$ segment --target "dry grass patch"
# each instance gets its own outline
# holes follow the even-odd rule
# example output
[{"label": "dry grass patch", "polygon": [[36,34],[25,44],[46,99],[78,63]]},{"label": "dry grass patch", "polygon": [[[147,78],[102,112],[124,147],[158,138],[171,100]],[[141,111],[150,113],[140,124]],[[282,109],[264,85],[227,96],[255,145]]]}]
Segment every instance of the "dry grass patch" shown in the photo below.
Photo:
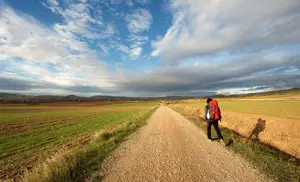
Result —
[{"label": "dry grass patch", "polygon": [[[233,151],[240,154],[253,163],[272,178],[278,181],[291,181],[298,182],[300,179],[300,160],[292,156],[292,155],[297,156],[299,151],[298,143],[288,143],[290,148],[284,148],[284,142],[286,145],[288,140],[284,139],[275,138],[278,127],[279,123],[285,122],[287,121],[278,121],[278,125],[269,123],[270,127],[266,123],[266,131],[260,131],[258,140],[248,139],[249,136],[257,124],[257,115],[253,116],[254,118],[248,120],[246,119],[241,122],[237,116],[238,113],[233,113],[225,111],[222,111],[223,121],[219,124],[222,126],[221,131],[224,137],[226,143],[233,141],[233,144],[229,145],[229,148]],[[205,131],[207,125],[203,118],[203,109],[199,109],[194,107],[185,106],[177,104],[178,105],[168,105],[172,108],[182,114],[193,122],[198,126]],[[293,133],[294,135],[299,136],[298,128],[287,128],[291,131],[284,131],[287,133]],[[273,137],[272,140],[268,140],[268,142],[262,143],[259,140],[266,139],[265,135]],[[294,142],[298,142],[299,137],[291,136]],[[240,113],[242,118],[246,118],[250,115]],[[281,147],[280,150],[267,144],[275,145],[277,148]],[[291,155],[281,151],[284,150],[291,153]],[[213,135],[217,136],[213,129],[212,131]],[[244,135],[238,134],[238,132],[246,134]],[[276,142],[281,143],[277,146],[276,146]],[[223,127],[225,126],[229,128],[229,129]],[[263,117],[268,121],[267,118]]]}]

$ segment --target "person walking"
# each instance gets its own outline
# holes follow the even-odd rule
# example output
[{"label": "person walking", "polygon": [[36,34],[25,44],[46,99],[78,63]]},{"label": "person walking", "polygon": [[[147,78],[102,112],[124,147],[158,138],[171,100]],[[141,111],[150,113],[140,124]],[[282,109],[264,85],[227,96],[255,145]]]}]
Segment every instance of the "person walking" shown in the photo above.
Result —
[{"label": "person walking", "polygon": [[213,125],[217,133],[218,137],[218,139],[222,145],[225,145],[223,136],[222,135],[219,128],[218,123],[221,119],[221,112],[219,106],[218,108],[218,103],[217,101],[210,98],[207,98],[206,103],[207,101],[207,105],[205,107],[205,117],[204,117],[207,122],[207,135],[208,139],[212,140],[211,135],[211,126]]}]

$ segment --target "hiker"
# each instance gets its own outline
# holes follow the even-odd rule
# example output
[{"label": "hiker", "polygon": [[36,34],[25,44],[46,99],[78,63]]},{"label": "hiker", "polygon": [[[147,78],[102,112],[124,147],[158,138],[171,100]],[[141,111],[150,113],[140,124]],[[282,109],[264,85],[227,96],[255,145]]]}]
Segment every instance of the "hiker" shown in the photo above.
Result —
[{"label": "hiker", "polygon": [[205,117],[204,117],[206,120],[208,125],[207,126],[207,135],[208,139],[212,140],[211,135],[211,125],[213,125],[216,131],[218,136],[218,141],[219,139],[221,143],[224,144],[223,136],[222,135],[219,129],[218,125],[218,121],[221,120],[221,112],[219,106],[218,108],[218,103],[217,101],[210,98],[208,98],[206,102],[207,102],[207,105],[205,107]]}]

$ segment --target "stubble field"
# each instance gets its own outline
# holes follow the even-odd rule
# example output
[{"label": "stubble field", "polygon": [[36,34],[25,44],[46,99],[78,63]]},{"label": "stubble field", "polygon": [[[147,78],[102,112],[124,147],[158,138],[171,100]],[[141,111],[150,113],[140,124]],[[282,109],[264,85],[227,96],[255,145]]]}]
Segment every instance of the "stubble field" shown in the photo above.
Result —
[{"label": "stubble field", "polygon": [[[244,99],[236,98],[225,99],[223,98],[217,98],[222,112],[221,131],[227,144],[229,149],[241,155],[246,159],[257,166],[263,171],[276,181],[300,181],[300,133],[300,99],[275,98],[269,97],[268,99],[262,98],[242,98]],[[202,99],[200,100],[188,100],[177,102],[169,102],[169,106],[191,120],[206,132],[207,123],[203,121],[204,113],[204,107],[206,104],[206,100]],[[212,128],[212,135],[216,138],[216,133]]]},{"label": "stubble field", "polygon": [[[250,137],[255,138],[257,136],[260,141],[275,147],[300,159],[300,100],[274,100],[228,99],[218,99],[220,107],[222,111],[222,121],[220,125],[236,132],[248,138],[253,132],[257,131],[258,132]],[[205,100],[194,101],[185,102],[183,105],[196,109],[197,107],[199,116],[203,117],[204,113]],[[263,125],[259,123],[258,119],[265,121]]]}]

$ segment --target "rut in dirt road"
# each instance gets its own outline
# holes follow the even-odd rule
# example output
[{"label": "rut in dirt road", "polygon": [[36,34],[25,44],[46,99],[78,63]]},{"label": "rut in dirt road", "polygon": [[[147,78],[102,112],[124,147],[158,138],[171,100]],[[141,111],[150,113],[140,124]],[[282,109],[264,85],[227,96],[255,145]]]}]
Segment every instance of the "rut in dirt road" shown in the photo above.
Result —
[{"label": "rut in dirt road", "polygon": [[130,140],[126,142],[108,158],[103,162],[101,174],[102,172],[103,181],[239,181],[270,181],[260,173],[247,162],[242,159],[237,155],[227,150],[218,143],[209,141],[203,132],[178,113],[162,105],[150,118],[147,125],[140,129]]}]

